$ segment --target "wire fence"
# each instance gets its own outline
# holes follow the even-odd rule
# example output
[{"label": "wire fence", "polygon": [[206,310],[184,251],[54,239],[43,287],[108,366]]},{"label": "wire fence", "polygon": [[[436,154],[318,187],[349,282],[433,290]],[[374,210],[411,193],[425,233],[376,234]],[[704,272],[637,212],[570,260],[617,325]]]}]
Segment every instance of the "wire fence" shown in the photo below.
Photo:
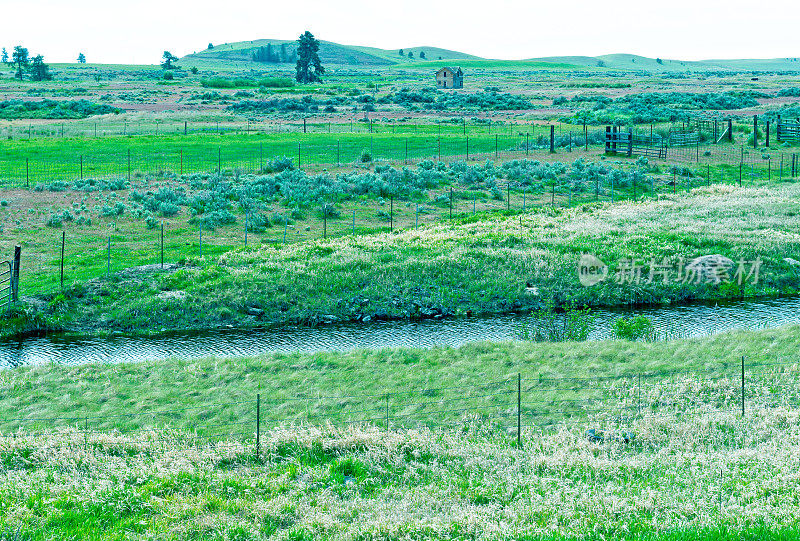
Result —
[{"label": "wire fence", "polygon": [[[150,141],[109,146],[86,145],[76,140],[73,145],[51,149],[19,147],[9,149],[0,155],[0,186],[34,188],[55,182],[73,182],[88,179],[114,179],[130,181],[143,176],[170,176],[217,173],[229,175],[270,173],[274,170],[276,159],[297,169],[321,169],[365,166],[381,162],[406,165],[418,164],[423,161],[471,161],[529,159],[544,161],[559,161],[602,151],[606,136],[605,129],[574,128],[557,132],[552,125],[550,130],[517,131],[510,134],[439,135],[435,134],[404,135],[368,134],[341,136],[313,133],[289,137],[272,137],[231,141],[221,137],[218,144],[207,141],[189,141],[185,143]],[[650,146],[635,145],[628,154],[635,157],[643,155],[655,163],[693,164],[698,167],[726,166],[734,177],[768,179],[796,176],[800,167],[797,154],[786,148],[751,148],[744,144],[718,143],[698,140],[692,145],[664,145],[655,154]],[[615,144],[614,151],[618,156],[627,154]]]},{"label": "wire fence", "polygon": [[[149,142],[115,150],[86,148],[82,150],[61,149],[54,155],[28,152],[24,149],[9,150],[0,155],[0,187],[34,187],[38,184],[51,183],[56,181],[69,182],[86,179],[123,179],[129,181],[137,177],[151,175],[165,176],[218,173],[231,174],[259,174],[272,172],[274,160],[286,160],[296,169],[364,166],[379,162],[407,165],[416,164],[424,160],[471,161],[525,159],[556,160],[555,152],[549,152],[550,138],[544,135],[534,136],[526,133],[510,136],[506,135],[448,136],[424,135],[403,137],[366,135],[345,137],[334,137],[309,135],[298,138],[272,138],[258,142],[238,141],[228,144],[197,143],[190,145],[167,144]],[[600,130],[586,134],[576,132],[554,139],[554,147],[569,154],[602,143]]]},{"label": "wire fence", "polygon": [[[468,118],[455,116],[437,119],[370,119],[363,116],[355,116],[348,118],[327,119],[312,116],[298,121],[268,119],[228,119],[208,121],[198,120],[174,120],[134,121],[113,118],[60,121],[39,120],[29,121],[9,121],[5,124],[0,124],[0,138],[8,140],[75,138],[97,138],[108,137],[225,134],[352,134],[434,135],[438,136],[457,135],[467,136],[490,135],[512,136],[521,133],[527,133],[534,137],[549,133],[549,124],[497,121],[490,118]],[[555,127],[557,135],[582,131],[579,127],[557,123]]]},{"label": "wire fence", "polygon": [[[637,201],[686,192],[694,188],[716,184],[747,186],[758,180],[788,178],[792,174],[800,176],[799,168],[770,167],[771,160],[761,161],[757,154],[738,150],[737,155],[742,160],[738,166],[718,167],[679,166],[659,176],[632,176],[624,183],[615,184],[613,176],[597,177],[578,183],[544,181],[528,184],[521,181],[496,182],[493,194],[465,185],[431,190],[426,200],[385,198],[332,201],[323,203],[320,207],[293,211],[276,203],[261,211],[262,220],[255,225],[251,214],[243,210],[238,213],[235,225],[204,229],[201,222],[192,223],[168,218],[155,223],[107,218],[100,228],[71,227],[67,230],[46,228],[44,234],[21,240],[8,237],[0,241],[0,251],[10,254],[15,245],[21,245],[23,250],[19,289],[21,295],[48,294],[105,275],[144,265],[166,266],[193,258],[214,257],[237,248],[268,245],[277,246],[310,240],[379,233],[399,232],[465,218],[479,213],[496,212],[518,213],[546,207],[568,208],[583,203]],[[635,163],[622,161],[614,165],[634,171]],[[779,163],[789,163],[791,156],[781,156]],[[520,219],[520,234],[526,228]],[[145,189],[134,182],[133,188]]]},{"label": "wire fence", "polygon": [[[150,408],[141,404],[117,408],[125,413],[107,414],[98,411],[100,405],[77,407],[66,414],[53,416],[8,416],[0,419],[2,438],[39,437],[58,434],[69,428],[80,433],[88,440],[89,436],[104,433],[139,435],[141,440],[161,444],[172,430],[188,434],[193,443],[226,439],[250,446],[258,455],[263,432],[277,428],[308,426],[374,426],[391,430],[425,427],[431,429],[462,429],[476,424],[524,444],[524,434],[558,429],[565,424],[586,426],[588,438],[598,441],[604,438],[604,427],[625,428],[642,419],[687,419],[693,416],[720,412],[745,416],[753,410],[800,407],[800,389],[797,385],[800,368],[795,361],[748,363],[743,358],[706,370],[682,370],[647,372],[595,377],[554,377],[519,373],[499,380],[481,384],[395,389],[377,393],[326,394],[309,391],[295,395],[285,395],[286,389],[173,408]],[[193,400],[200,401],[209,397],[193,393]],[[626,438],[635,439],[635,434],[622,432]],[[102,407],[117,409],[107,401]]]}]

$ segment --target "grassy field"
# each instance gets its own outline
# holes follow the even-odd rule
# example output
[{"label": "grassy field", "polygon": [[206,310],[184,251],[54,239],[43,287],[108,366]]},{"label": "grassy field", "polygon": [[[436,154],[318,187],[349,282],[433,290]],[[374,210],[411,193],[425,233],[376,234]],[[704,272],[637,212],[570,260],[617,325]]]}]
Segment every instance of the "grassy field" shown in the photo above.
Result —
[{"label": "grassy field", "polygon": [[[386,318],[417,318],[437,315],[484,314],[531,310],[547,304],[611,305],[676,303],[699,299],[723,299],[796,294],[799,269],[788,258],[800,259],[798,229],[797,184],[783,184],[769,187],[741,188],[728,185],[694,188],[689,195],[662,195],[656,200],[585,204],[570,209],[542,205],[522,214],[487,217],[467,215],[427,227],[402,232],[312,240],[290,244],[268,242],[200,258],[187,252],[178,268],[113,272],[91,281],[76,280],[59,297],[52,293],[30,305],[37,325],[45,318],[60,326],[87,332],[110,330],[130,332],[296,323],[315,324],[326,321],[357,321]],[[687,262],[699,256],[718,254],[740,263],[729,271],[730,283],[690,280],[645,280],[653,261]],[[636,283],[611,279],[589,288],[578,284],[577,263],[583,253],[592,253],[608,264],[613,277],[631,257],[639,261],[643,279]],[[758,280],[743,275],[739,284],[733,272],[753,270],[740,264],[761,260]],[[533,286],[540,293],[532,296],[527,290]],[[91,257],[101,261],[99,251]]]},{"label": "grassy field", "polygon": [[[762,331],[729,333],[706,338],[652,343],[623,342],[542,344],[525,343],[473,344],[454,349],[360,351],[344,354],[268,355],[257,358],[69,367],[51,366],[4,371],[0,447],[0,532],[9,539],[122,538],[198,539],[358,539],[693,540],[792,539],[798,534],[797,448],[797,396],[785,390],[797,376],[797,326]],[[464,390],[502,379],[513,385],[517,373],[524,374],[522,449],[516,446],[516,428],[508,430],[487,399],[465,414],[452,413],[453,427],[428,430],[421,400],[443,407]],[[644,385],[645,415],[577,415],[542,430],[537,413],[564,400],[593,398],[599,385],[621,403],[635,376],[614,382],[606,378],[666,370],[679,371]],[[358,399],[384,395],[390,388],[400,396],[414,397],[418,405],[399,411],[392,402],[391,423],[338,423],[335,413],[358,405]],[[738,362],[743,354],[747,359],[748,411],[743,418],[738,411]],[[256,392],[263,396],[259,459],[255,457],[253,405]],[[578,377],[591,383],[565,397],[545,393],[558,379],[574,386]],[[156,418],[146,415],[147,410],[181,411],[180,416]],[[204,438],[221,424],[238,435]],[[587,441],[586,428],[604,431],[603,441]],[[19,423],[13,418],[53,418],[49,421]],[[503,410],[515,413],[513,395]]]},{"label": "grassy field", "polygon": [[[502,61],[420,46],[400,52],[324,43],[325,82],[290,86],[293,65],[250,62],[257,41],[223,44],[186,57],[172,73],[155,66],[54,64],[52,82],[15,81],[9,69],[0,74],[0,254],[22,245],[21,300],[1,322],[3,336],[46,329],[98,334],[452,317],[577,307],[672,303],[796,295],[800,288],[800,186],[790,178],[791,143],[765,145],[766,122],[800,115],[798,67],[791,59],[694,63],[621,55]],[[786,540],[800,538],[797,360],[799,326],[661,341],[473,343],[459,348],[399,349],[101,365],[27,367],[0,371],[0,541],[52,539],[368,540],[481,539],[542,541],[581,540]],[[705,121],[696,146],[671,144],[669,160],[603,155],[597,134],[612,123],[668,138],[698,125]],[[678,265],[712,254],[732,259],[731,280],[647,279],[661,265]],[[579,284],[578,261],[592,253],[610,266],[610,278],[589,288]],[[465,89],[436,91],[434,71],[448,63],[465,69]],[[733,143],[712,144],[712,121],[734,119]],[[627,262],[637,267],[642,279],[623,280]],[[590,148],[581,150],[584,120],[590,125]],[[752,115],[758,115],[760,133],[753,149]],[[555,126],[555,153],[549,153],[550,125]],[[745,359],[745,392],[739,377]]]},{"label": "grassy field", "polygon": [[[468,397],[466,408],[506,426],[516,426],[516,420],[503,419],[502,412],[516,412],[517,374],[522,374],[525,426],[552,425],[571,417],[585,420],[587,412],[619,415],[639,388],[655,393],[641,403],[661,414],[658,397],[672,393],[672,402],[660,405],[671,413],[676,403],[687,405],[697,398],[678,398],[684,386],[671,383],[701,373],[708,395],[700,401],[738,409],[740,358],[746,357],[749,403],[780,392],[781,388],[753,383],[765,373],[791,365],[797,360],[798,326],[757,331],[725,333],[709,337],[648,342],[623,341],[539,343],[524,341],[505,343],[475,343],[456,348],[393,349],[307,354],[268,354],[257,357],[96,365],[23,367],[0,372],[3,393],[0,402],[0,431],[36,433],[69,428],[122,432],[166,428],[196,432],[203,437],[222,431],[253,432],[256,396],[262,394],[262,422],[265,427],[293,422],[329,423],[346,426],[357,419],[370,418],[365,408],[375,405],[379,424],[384,426],[387,395],[392,426],[459,421],[460,411],[428,418],[429,409],[449,410]],[[793,400],[798,390],[793,389],[784,395]],[[640,374],[650,376],[641,383],[635,381]],[[614,396],[614,403],[597,400]],[[560,409],[569,409],[569,415],[560,415]]]}]

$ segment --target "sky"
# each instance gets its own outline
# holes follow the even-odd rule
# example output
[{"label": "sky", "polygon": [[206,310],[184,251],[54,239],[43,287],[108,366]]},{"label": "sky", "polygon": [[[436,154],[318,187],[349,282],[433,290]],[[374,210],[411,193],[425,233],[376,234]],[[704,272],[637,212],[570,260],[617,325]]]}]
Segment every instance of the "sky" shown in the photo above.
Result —
[{"label": "sky", "polygon": [[392,2],[353,0],[257,0],[210,1],[160,0],[0,0],[0,45],[10,50],[18,43],[28,48],[32,55],[43,54],[47,62],[73,62],[82,51],[90,62],[137,64],[156,64],[165,49],[180,57],[214,44],[259,39],[293,39],[308,29],[320,40],[390,49],[430,46],[454,50],[488,58],[519,59],[532,57],[624,53],[681,60],[800,57],[800,37],[795,26],[800,15],[799,0],[771,0],[767,3],[737,0],[635,0],[566,0],[498,0],[476,2],[444,0],[396,0]]}]

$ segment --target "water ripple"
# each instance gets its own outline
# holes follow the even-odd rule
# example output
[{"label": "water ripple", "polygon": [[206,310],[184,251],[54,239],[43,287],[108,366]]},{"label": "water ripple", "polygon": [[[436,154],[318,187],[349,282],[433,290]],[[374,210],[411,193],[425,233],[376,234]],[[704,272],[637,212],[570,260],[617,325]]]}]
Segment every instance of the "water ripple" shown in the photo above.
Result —
[{"label": "water ripple", "polygon": [[[151,338],[117,336],[101,338],[71,338],[52,336],[0,343],[0,368],[51,363],[66,364],[135,362],[173,358],[236,357],[256,355],[269,352],[308,352],[409,347],[458,346],[473,341],[504,341],[518,339],[524,326],[530,323],[530,316],[502,315],[485,318],[457,318],[441,320],[376,322],[368,324],[344,324],[314,328],[304,327],[289,327],[272,330],[225,330],[180,334]],[[734,329],[756,329],[800,322],[800,297],[774,300],[730,302],[721,305],[701,304],[621,310],[601,310],[596,312],[595,324],[590,336],[593,341],[611,337],[610,323],[621,315],[642,314],[651,319],[659,332],[680,336],[703,336]]]}]

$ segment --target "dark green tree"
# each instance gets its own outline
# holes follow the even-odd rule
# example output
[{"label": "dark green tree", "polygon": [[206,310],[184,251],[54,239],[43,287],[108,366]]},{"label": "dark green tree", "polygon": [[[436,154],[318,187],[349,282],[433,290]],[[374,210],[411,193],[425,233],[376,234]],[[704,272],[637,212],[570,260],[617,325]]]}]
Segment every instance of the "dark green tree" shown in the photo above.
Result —
[{"label": "dark green tree", "polygon": [[84,64],[86,63],[86,58],[83,52],[79,53],[77,60],[79,63]]},{"label": "dark green tree", "polygon": [[9,60],[9,56],[7,51],[5,47],[2,48],[2,53],[0,56],[0,61],[4,64],[8,64]]},{"label": "dark green tree", "polygon": [[426,55],[424,51],[420,51],[419,55],[420,59],[426,59]]},{"label": "dark green tree", "polygon": [[266,62],[273,63],[277,62],[277,56],[271,43],[268,43],[267,45],[265,54],[266,58]]},{"label": "dark green tree", "polygon": [[280,51],[279,62],[284,63],[288,63],[289,61],[289,56],[287,51],[287,47],[285,43],[282,43],[280,47]]},{"label": "dark green tree", "polygon": [[15,46],[12,56],[12,66],[14,66],[15,73],[15,77],[22,80],[24,73],[30,66],[29,54],[28,49],[20,46]]},{"label": "dark green tree", "polygon": [[31,68],[31,79],[34,81],[44,81],[53,79],[49,71],[49,66],[44,61],[42,55],[37,55],[32,59]]},{"label": "dark green tree", "polygon": [[408,58],[414,58],[414,56],[413,51],[409,51],[408,54]]},{"label": "dark green tree", "polygon": [[401,56],[405,56],[404,50],[403,49],[399,49],[398,54]]},{"label": "dark green tree", "polygon": [[214,45],[213,44],[209,42],[207,48],[208,50],[209,48],[209,50],[214,48]]},{"label": "dark green tree", "polygon": [[324,68],[321,63],[318,53],[320,46],[319,42],[308,30],[298,38],[298,43],[296,69],[296,80],[301,83],[310,83],[322,81],[321,77],[325,72]]},{"label": "dark green tree", "polygon": [[163,69],[170,70],[175,69],[174,62],[178,62],[178,58],[168,51],[164,51],[163,56],[162,54],[163,61],[161,65]]}]

